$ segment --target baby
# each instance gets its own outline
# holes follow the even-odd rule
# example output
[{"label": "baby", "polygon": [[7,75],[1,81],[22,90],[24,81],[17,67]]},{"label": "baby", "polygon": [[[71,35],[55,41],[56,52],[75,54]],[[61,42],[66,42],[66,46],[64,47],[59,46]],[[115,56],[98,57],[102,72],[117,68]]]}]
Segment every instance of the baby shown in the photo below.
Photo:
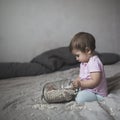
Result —
[{"label": "baby", "polygon": [[73,55],[74,54],[75,56],[77,61],[80,62],[80,72],[78,76],[74,81],[73,79],[72,85],[74,89],[78,89],[78,92],[75,98],[75,101],[78,103],[83,103],[87,102],[103,100],[104,97],[107,96],[107,84],[105,76],[104,67],[101,61],[97,55],[95,54],[95,50],[96,46],[95,43],[95,39],[93,35],[89,33],[83,32],[79,32],[73,37],[70,43],[69,48]]}]

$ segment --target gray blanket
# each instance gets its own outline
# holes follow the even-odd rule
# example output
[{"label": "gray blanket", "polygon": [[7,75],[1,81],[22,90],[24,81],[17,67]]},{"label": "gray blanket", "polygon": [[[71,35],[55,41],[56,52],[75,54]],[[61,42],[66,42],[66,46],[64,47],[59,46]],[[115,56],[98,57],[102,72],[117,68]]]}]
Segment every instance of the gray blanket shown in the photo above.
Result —
[{"label": "gray blanket", "polygon": [[70,102],[57,104],[50,104],[44,103],[41,101],[41,97],[43,86],[48,82],[65,80],[69,80],[73,79],[78,75],[79,69],[80,68],[74,68],[67,70],[63,71],[59,71],[52,73],[41,75],[40,76],[22,77],[12,78],[4,80],[0,80],[0,120],[57,120],[64,120],[62,119],[71,120],[102,120],[100,119],[107,120],[120,120],[120,68],[120,62],[118,63],[113,65],[109,65],[105,66],[106,75],[108,79],[109,93],[109,95],[103,100],[105,101],[100,102],[94,101],[96,102],[90,102],[86,103],[83,105],[77,105],[74,100]]}]

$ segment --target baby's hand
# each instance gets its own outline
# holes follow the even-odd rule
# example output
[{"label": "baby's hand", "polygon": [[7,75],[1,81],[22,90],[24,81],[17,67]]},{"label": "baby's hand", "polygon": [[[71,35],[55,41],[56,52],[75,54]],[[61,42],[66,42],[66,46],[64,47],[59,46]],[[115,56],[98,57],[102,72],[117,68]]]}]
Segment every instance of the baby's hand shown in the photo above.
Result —
[{"label": "baby's hand", "polygon": [[74,80],[73,80],[72,84],[74,89],[76,89],[80,87],[80,79],[78,78]]}]

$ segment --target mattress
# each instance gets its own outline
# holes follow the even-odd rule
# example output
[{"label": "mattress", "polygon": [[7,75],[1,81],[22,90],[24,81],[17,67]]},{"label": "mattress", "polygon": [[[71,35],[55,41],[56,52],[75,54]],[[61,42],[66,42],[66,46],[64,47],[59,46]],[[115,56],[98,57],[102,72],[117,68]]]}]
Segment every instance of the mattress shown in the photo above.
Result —
[{"label": "mattress", "polygon": [[65,80],[71,80],[75,78],[78,74],[79,72],[79,68],[77,67],[62,71],[58,71],[51,73],[41,75],[24,77],[9,78],[4,80],[0,80],[0,120],[64,120],[62,119],[71,120],[97,120],[101,119],[106,120],[120,120],[120,62],[118,62],[118,63],[110,65],[104,65],[106,76],[111,83],[110,85],[113,86],[110,92],[106,98],[101,102],[93,101],[95,102],[87,102],[83,105],[80,105],[76,104],[74,100],[69,102],[64,103],[50,104],[47,103],[42,101],[41,98],[43,87],[46,83],[51,82]]}]

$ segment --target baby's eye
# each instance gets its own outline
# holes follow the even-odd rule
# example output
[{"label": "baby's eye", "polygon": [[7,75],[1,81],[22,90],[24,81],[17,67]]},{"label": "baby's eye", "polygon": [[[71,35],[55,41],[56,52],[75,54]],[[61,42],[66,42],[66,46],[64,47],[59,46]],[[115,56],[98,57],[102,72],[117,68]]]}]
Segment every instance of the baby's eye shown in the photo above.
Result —
[{"label": "baby's eye", "polygon": [[79,54],[77,54],[74,56],[79,57]]}]

